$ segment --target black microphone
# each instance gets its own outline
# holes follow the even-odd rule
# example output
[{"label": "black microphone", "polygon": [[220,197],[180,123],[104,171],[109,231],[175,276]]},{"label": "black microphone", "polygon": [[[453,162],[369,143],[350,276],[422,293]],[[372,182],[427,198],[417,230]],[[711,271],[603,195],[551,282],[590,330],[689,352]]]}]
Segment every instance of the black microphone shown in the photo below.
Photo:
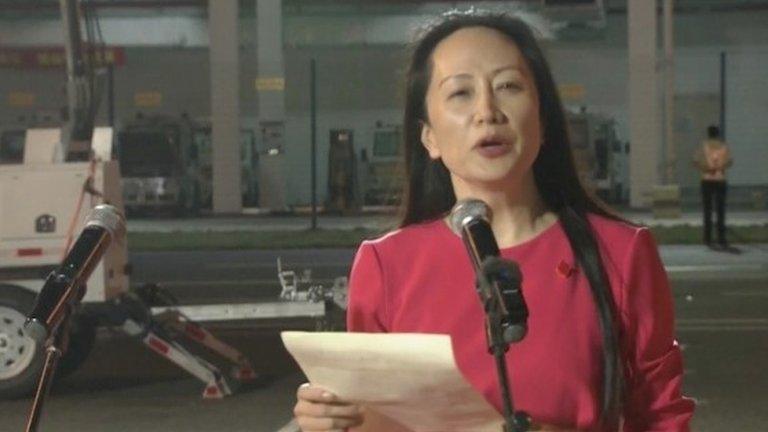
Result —
[{"label": "black microphone", "polygon": [[523,339],[527,332],[528,309],[521,291],[522,275],[516,262],[502,259],[490,225],[491,212],[489,207],[483,201],[475,199],[466,199],[458,202],[453,208],[450,215],[451,230],[462,238],[474,267],[478,280],[478,292],[485,307],[493,299],[500,309],[503,337],[508,342],[516,342]]},{"label": "black microphone", "polygon": [[91,209],[83,230],[59,267],[50,273],[37,297],[35,307],[28,316],[24,326],[24,333],[39,343],[45,342],[61,323],[69,306],[81,299],[85,292],[82,288],[106,251],[111,241],[120,240],[125,234],[125,220],[121,213],[112,205],[99,205]]}]

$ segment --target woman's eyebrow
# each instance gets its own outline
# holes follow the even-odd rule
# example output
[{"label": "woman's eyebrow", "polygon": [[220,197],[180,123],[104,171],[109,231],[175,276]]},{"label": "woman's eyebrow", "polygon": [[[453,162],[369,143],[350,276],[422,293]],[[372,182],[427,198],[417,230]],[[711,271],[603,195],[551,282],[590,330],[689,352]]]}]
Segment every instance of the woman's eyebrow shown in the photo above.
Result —
[{"label": "woman's eyebrow", "polygon": [[[511,71],[515,71],[523,75],[523,70],[519,66],[512,64],[508,65],[505,65],[492,70],[491,75],[494,76],[504,71],[510,70]],[[438,87],[442,86],[445,82],[451,79],[463,79],[472,78],[472,75],[469,73],[459,73],[451,75],[445,77],[439,82]]]},{"label": "woman's eyebrow", "polygon": [[501,72],[508,70],[515,71],[520,73],[523,74],[523,70],[519,66],[512,64],[503,66],[497,68],[492,71],[492,75],[495,75]]},{"label": "woman's eyebrow", "polygon": [[460,73],[458,74],[450,75],[444,78],[439,82],[438,87],[442,86],[445,82],[451,79],[463,79],[472,78],[472,75],[468,73]]}]

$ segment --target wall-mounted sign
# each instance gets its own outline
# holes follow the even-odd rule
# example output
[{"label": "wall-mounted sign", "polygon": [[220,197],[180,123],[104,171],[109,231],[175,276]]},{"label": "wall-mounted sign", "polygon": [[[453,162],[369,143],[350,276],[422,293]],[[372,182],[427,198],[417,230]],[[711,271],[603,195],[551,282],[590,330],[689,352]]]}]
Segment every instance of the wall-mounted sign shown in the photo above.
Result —
[{"label": "wall-mounted sign", "polygon": [[265,77],[261,78],[255,78],[255,89],[258,91],[283,91],[285,86],[285,79],[282,77]]},{"label": "wall-mounted sign", "polygon": [[147,108],[159,107],[162,103],[162,93],[155,91],[146,91],[142,92],[136,92],[134,95],[134,104],[136,107]]},{"label": "wall-mounted sign", "polygon": [[[20,68],[25,69],[50,68],[62,68],[66,66],[66,55],[63,47],[44,47],[40,48],[0,48],[0,67]],[[90,50],[91,56],[86,59],[92,58],[95,65],[100,66],[111,65],[120,67],[125,64],[125,56],[124,49],[120,47],[103,47]],[[84,53],[88,54],[88,49]]]},{"label": "wall-mounted sign", "polygon": [[8,93],[7,103],[10,107],[23,108],[27,108],[31,107],[35,105],[36,97],[35,93],[28,92],[16,91],[12,91]]},{"label": "wall-mounted sign", "polygon": [[563,100],[570,101],[583,99],[586,93],[585,88],[582,84],[560,84],[558,88],[560,95]]}]

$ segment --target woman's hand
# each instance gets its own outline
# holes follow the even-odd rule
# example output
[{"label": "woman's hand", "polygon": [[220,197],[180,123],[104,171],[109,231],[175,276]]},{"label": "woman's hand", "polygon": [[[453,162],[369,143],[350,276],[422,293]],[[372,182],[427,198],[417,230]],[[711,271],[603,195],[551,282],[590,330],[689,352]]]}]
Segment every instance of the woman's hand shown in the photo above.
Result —
[{"label": "woman's hand", "polygon": [[[300,386],[297,391],[297,402],[294,408],[294,414],[298,424],[303,432],[342,432],[348,428],[360,426],[363,422],[363,407],[341,400],[335,395],[322,388],[305,383]],[[537,431],[578,432],[574,429],[534,422],[530,430]]]},{"label": "woman's hand", "polygon": [[363,421],[362,407],[340,400],[337,396],[321,388],[305,383],[300,386],[297,391],[297,402],[294,408],[294,415],[301,430],[305,432],[334,431],[342,432],[347,428],[361,425]]}]

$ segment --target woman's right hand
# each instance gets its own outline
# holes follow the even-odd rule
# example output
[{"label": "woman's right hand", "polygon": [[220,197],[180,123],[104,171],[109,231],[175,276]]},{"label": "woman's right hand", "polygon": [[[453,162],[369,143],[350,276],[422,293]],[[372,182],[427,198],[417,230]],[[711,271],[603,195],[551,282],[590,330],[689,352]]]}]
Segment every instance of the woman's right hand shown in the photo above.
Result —
[{"label": "woman's right hand", "polygon": [[[335,395],[322,388],[306,383],[300,386],[297,391],[297,402],[294,408],[294,414],[298,424],[303,432],[343,432],[348,428],[360,426],[364,420],[362,407],[342,400]],[[578,432],[573,429],[538,423],[534,422],[530,430],[534,431]]]},{"label": "woman's right hand", "polygon": [[301,430],[305,432],[336,431],[341,432],[347,428],[359,426],[363,421],[362,407],[341,400],[335,395],[322,388],[305,383],[300,386],[297,391],[297,402],[294,408],[294,415]]}]

